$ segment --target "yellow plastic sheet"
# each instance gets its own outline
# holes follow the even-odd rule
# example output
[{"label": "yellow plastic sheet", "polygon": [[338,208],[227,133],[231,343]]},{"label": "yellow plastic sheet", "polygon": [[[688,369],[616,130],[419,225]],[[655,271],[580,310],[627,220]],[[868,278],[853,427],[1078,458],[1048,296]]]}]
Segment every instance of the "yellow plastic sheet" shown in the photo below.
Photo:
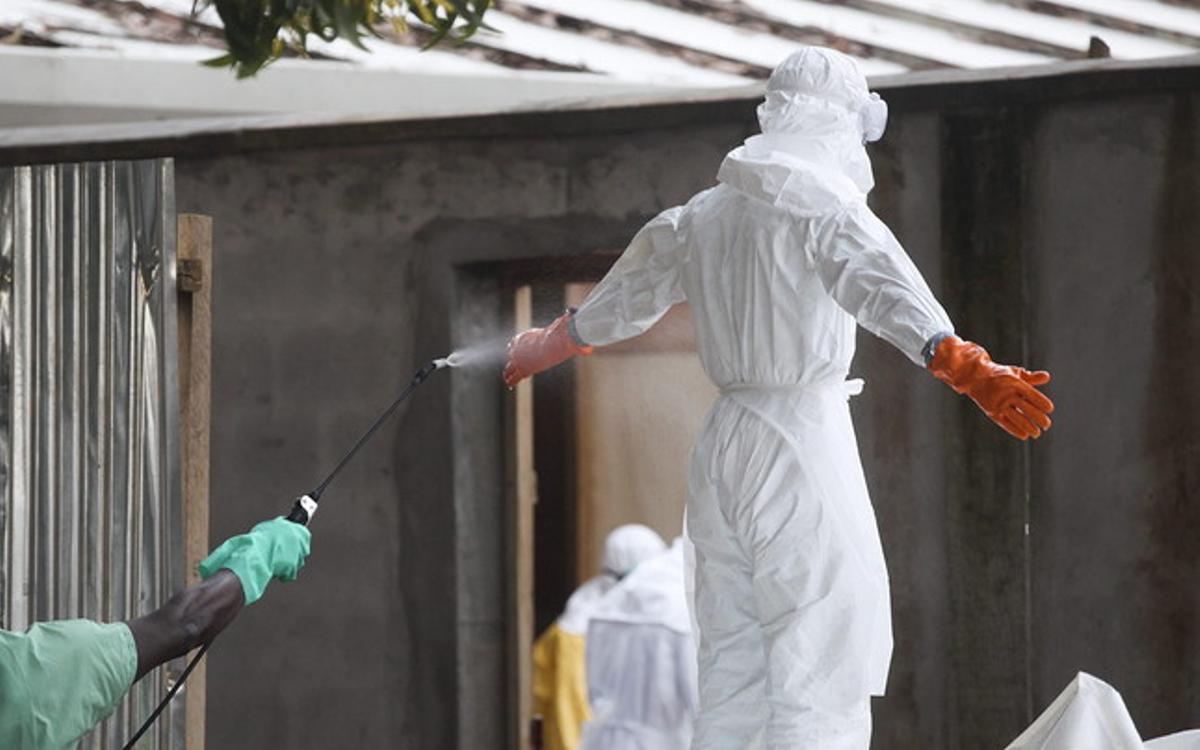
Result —
[{"label": "yellow plastic sheet", "polygon": [[580,740],[583,723],[591,718],[588,702],[585,669],[585,641],[584,636],[563,631],[556,622],[548,628],[536,641],[533,648],[533,694],[534,712],[543,716],[543,737],[545,750],[575,750]]}]

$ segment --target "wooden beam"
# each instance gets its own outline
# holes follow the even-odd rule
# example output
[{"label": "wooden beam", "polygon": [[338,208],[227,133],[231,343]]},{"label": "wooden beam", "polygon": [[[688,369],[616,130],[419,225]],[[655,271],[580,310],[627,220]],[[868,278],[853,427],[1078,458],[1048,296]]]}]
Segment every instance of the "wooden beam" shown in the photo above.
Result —
[{"label": "wooden beam", "polygon": [[[177,275],[179,364],[181,421],[182,480],[186,566],[186,582],[189,586],[199,581],[197,565],[209,552],[209,497],[211,366],[212,218],[203,215],[181,214],[177,220],[178,271]],[[186,709],[185,740],[187,750],[203,750],[205,744],[206,666],[202,660],[189,679],[185,692]]]},{"label": "wooden beam", "polygon": [[[533,508],[537,494],[533,450],[533,394],[531,381],[527,379],[519,385],[509,399],[507,410],[508,433],[507,460],[508,486],[506,555],[508,574],[509,685],[510,745],[515,750],[528,750],[531,741],[530,728],[532,716],[531,649],[533,638],[533,579],[534,529]],[[517,289],[514,298],[515,330],[523,330],[531,326],[532,296],[530,286]]]}]

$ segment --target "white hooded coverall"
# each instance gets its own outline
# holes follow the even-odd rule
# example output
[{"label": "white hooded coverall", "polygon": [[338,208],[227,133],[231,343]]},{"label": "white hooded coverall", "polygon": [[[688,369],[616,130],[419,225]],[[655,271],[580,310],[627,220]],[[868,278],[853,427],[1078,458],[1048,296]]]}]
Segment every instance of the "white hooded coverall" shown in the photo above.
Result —
[{"label": "white hooded coverall", "polygon": [[667,546],[654,530],[639,524],[626,524],[615,529],[606,536],[602,561],[603,573],[588,580],[572,593],[562,615],[535,642],[533,649],[533,692],[534,710],[544,718],[544,746],[553,750],[578,747],[582,725],[589,715],[585,661],[585,638],[592,613],[606,600],[606,595],[643,562],[662,556]]},{"label": "white hooded coverall", "polygon": [[602,598],[593,609],[587,632],[587,683],[593,719],[585,724],[580,750],[687,750],[691,740],[697,701],[696,655],[684,584],[683,539],[678,539],[668,551],[643,563]]},{"label": "white hooded coverall", "polygon": [[644,333],[674,304],[686,299],[692,308],[701,365],[722,392],[701,429],[690,466],[687,531],[695,547],[700,709],[692,748],[866,749],[870,738],[869,696],[884,692],[892,645],[888,580],[877,528],[862,472],[847,402],[862,381],[846,381],[855,347],[856,321],[923,366],[922,348],[936,335],[953,332],[953,325],[896,239],[865,203],[873,181],[863,140],[882,135],[881,106],[852,59],[831,50],[805,47],[775,69],[758,116],[763,131],[727,156],[718,172],[718,185],[651,219],[573,317],[571,333],[583,344],[603,346]]}]

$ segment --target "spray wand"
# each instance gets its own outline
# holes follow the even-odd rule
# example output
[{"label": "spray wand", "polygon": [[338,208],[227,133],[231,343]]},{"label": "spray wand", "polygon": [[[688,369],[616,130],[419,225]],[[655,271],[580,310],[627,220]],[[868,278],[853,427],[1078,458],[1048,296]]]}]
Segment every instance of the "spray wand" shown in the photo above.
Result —
[{"label": "spray wand", "polygon": [[[288,520],[306,526],[310,522],[317,509],[320,498],[335,478],[405,400],[434,372],[454,364],[453,355],[449,357],[433,360],[416,372],[408,385],[384,412],[380,414],[372,424],[321,483],[312,490],[298,498],[287,517]],[[139,729],[124,746],[122,750],[130,750],[152,725],[175,696],[213,641],[211,640],[202,645],[170,690]]]},{"label": "spray wand", "polygon": [[286,519],[306,526],[316,511],[323,493],[335,478],[363,446],[372,437],[404,400],[435,371],[451,364],[449,357],[432,361],[416,372],[411,382],[398,397],[375,421],[338,463],[325,479],[312,490],[297,499]]}]

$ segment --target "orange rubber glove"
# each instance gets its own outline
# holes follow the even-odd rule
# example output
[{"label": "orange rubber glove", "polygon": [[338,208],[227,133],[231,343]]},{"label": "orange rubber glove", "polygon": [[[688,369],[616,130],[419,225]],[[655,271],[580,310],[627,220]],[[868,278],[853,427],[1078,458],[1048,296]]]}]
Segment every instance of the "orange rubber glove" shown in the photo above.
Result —
[{"label": "orange rubber glove", "polygon": [[518,383],[526,378],[551,368],[574,356],[591,354],[594,348],[580,345],[571,334],[569,328],[571,312],[559,316],[549,327],[529,329],[515,336],[508,344],[508,360],[503,375],[504,381],[509,388],[514,388]]},{"label": "orange rubber glove", "polygon": [[1045,371],[1031,372],[1023,368],[995,364],[982,346],[949,336],[939,341],[928,368],[933,375],[947,384],[958,393],[969,396],[987,416],[1002,428],[1018,439],[1037,438],[1052,425],[1048,416],[1054,409],[1052,401],[1034,387],[1048,383],[1052,377]]}]

